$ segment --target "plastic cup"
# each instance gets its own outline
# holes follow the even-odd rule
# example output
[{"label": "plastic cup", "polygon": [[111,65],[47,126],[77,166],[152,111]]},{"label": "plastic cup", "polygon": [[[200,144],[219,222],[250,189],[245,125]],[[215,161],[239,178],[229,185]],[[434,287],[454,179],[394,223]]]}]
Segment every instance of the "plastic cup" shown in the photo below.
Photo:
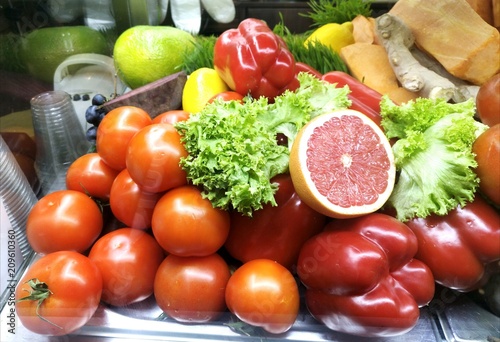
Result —
[{"label": "plastic cup", "polygon": [[32,250],[27,240],[25,228],[28,215],[33,205],[37,202],[37,198],[27,179],[9,148],[4,139],[0,137],[0,198],[11,227],[14,231],[18,247],[25,259]]},{"label": "plastic cup", "polygon": [[65,180],[66,172],[73,161],[88,151],[90,145],[86,138],[74,108],[69,94],[61,90],[55,90],[46,92],[39,94],[31,99],[31,106],[33,125],[37,150],[37,154],[35,162],[35,169],[40,180],[43,195],[57,190],[66,189]]}]

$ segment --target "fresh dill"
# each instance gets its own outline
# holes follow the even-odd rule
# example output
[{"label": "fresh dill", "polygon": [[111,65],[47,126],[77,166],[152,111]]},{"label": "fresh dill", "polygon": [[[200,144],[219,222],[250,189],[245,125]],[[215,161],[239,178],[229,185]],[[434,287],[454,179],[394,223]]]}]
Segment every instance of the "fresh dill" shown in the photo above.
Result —
[{"label": "fresh dill", "polygon": [[305,13],[300,13],[300,15],[310,18],[313,22],[310,26],[317,27],[330,23],[338,23],[340,24],[348,21],[352,21],[356,16],[361,15],[368,17],[370,17],[372,13],[371,5],[374,0],[310,0],[309,5],[311,9],[311,12]]},{"label": "fresh dill", "polygon": [[348,72],[347,66],[337,53],[327,46],[316,43],[305,44],[305,40],[307,39],[307,34],[292,34],[288,28],[284,25],[283,20],[274,27],[273,32],[282,38],[297,62],[302,62],[312,67],[323,74],[333,70]]},{"label": "fresh dill", "polygon": [[217,37],[213,35],[207,36],[197,35],[194,44],[194,51],[189,50],[189,54],[184,55],[183,62],[180,68],[184,71],[189,75],[194,71],[202,67],[213,68],[214,48]]}]

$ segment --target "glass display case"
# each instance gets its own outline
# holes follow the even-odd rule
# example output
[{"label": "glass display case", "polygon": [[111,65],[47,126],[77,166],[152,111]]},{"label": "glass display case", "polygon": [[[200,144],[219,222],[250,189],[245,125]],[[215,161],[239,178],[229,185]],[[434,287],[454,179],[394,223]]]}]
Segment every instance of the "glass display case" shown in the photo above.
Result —
[{"label": "glass display case", "polygon": [[[14,286],[32,263],[40,257],[28,247],[16,251],[16,259],[10,261],[9,256],[2,255],[2,267],[12,262],[13,268],[2,273],[1,285],[0,341],[126,341],[130,340],[157,341],[330,341],[346,342],[351,341],[396,342],[411,341],[432,342],[477,341],[492,342],[500,341],[500,319],[488,306],[479,292],[463,293],[443,287],[437,286],[434,298],[428,306],[423,307],[417,325],[409,332],[401,336],[368,338],[344,334],[330,330],[313,318],[306,308],[304,302],[304,289],[297,278],[301,295],[301,309],[295,323],[288,332],[276,335],[255,327],[238,325],[238,319],[228,311],[212,322],[203,324],[180,323],[166,316],[158,306],[153,295],[137,303],[122,307],[115,307],[101,303],[89,322],[71,335],[59,337],[41,336],[26,329],[15,315]],[[57,88],[71,93],[75,108],[80,113],[87,109],[91,95],[114,92],[118,88],[119,93],[130,91],[117,78],[108,59],[77,62],[92,66],[75,72],[67,64],[57,70],[62,74],[53,82],[34,77],[15,62],[19,59],[11,48],[22,35],[41,27],[72,26],[81,25],[97,28],[106,35],[108,46],[104,47],[108,52],[118,34],[112,28],[119,24],[113,14],[118,7],[128,6],[129,13],[120,18],[122,27],[132,26],[138,23],[152,25],[174,25],[167,1],[142,1],[142,12],[134,7],[133,1],[90,0],[74,1],[40,0],[0,0],[0,64],[0,131],[24,133],[34,136],[31,116],[30,101],[35,95]],[[260,18],[271,24],[276,24],[282,20],[295,33],[302,33],[310,29],[311,19],[302,15],[310,10],[307,1],[291,1],[269,0],[244,1],[234,0],[235,18],[229,23],[218,23],[202,10],[200,35],[217,35],[229,28],[236,27],[241,20],[251,17]],[[2,250],[8,248],[4,243],[13,228],[13,215],[18,215],[17,220],[26,220],[26,213],[6,214],[3,201],[0,216],[2,223]],[[394,1],[373,1],[374,16],[390,10]],[[40,196],[40,186],[35,179],[29,179],[34,196]],[[21,227],[13,239],[26,241]],[[33,67],[40,69],[47,65],[42,62]],[[87,94],[86,103],[79,95]]]}]

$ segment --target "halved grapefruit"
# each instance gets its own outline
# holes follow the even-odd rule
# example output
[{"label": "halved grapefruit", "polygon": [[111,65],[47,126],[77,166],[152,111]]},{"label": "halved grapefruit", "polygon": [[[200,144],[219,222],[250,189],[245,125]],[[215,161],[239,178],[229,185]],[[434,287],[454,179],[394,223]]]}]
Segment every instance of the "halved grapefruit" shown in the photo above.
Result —
[{"label": "halved grapefruit", "polygon": [[290,172],[294,186],[300,198],[311,207],[322,214],[335,218],[346,218],[355,217],[374,212],[382,207],[389,197],[394,187],[396,173],[393,153],[389,142],[381,129],[366,116],[355,110],[344,109],[318,116],[306,124],[299,132],[293,143],[290,155]]}]

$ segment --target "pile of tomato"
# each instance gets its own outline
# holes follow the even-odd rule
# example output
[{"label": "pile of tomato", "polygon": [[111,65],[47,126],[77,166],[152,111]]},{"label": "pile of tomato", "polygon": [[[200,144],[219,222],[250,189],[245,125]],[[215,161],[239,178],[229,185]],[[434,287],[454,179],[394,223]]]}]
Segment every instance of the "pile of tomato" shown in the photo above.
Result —
[{"label": "pile of tomato", "polygon": [[[299,311],[299,289],[291,270],[303,242],[323,227],[325,218],[304,205],[294,192],[290,176],[284,175],[276,178],[281,187],[276,197],[280,207],[269,207],[251,219],[213,207],[210,201],[204,198],[200,189],[188,183],[185,173],[179,165],[180,158],[187,154],[172,123],[188,118],[188,113],[179,110],[167,112],[153,119],[141,108],[124,106],[110,111],[98,126],[96,152],[83,155],[70,166],[66,175],[67,188],[44,195],[32,209],[28,217],[26,229],[28,240],[40,257],[28,270],[16,289],[16,308],[18,316],[28,329],[40,334],[61,335],[73,332],[89,321],[100,303],[113,306],[126,306],[154,295],[158,306],[170,317],[181,322],[206,322],[214,320],[228,309],[246,322],[274,333],[284,332],[292,326]],[[276,240],[276,234],[283,234],[282,240]],[[254,255],[262,256],[255,260]]]}]

